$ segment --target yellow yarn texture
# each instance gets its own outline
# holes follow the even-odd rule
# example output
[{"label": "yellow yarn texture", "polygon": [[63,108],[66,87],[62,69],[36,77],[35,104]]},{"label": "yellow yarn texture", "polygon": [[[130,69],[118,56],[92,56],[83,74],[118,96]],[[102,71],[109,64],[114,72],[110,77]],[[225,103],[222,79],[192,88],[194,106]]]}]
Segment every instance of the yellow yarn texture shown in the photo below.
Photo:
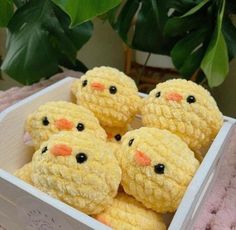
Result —
[{"label": "yellow yarn texture", "polygon": [[91,111],[83,107],[69,102],[63,101],[53,101],[45,104],[41,106],[33,113],[28,116],[25,126],[26,131],[29,133],[32,138],[34,144],[36,149],[40,147],[41,143],[48,140],[50,136],[61,131],[65,130],[66,126],[58,127],[57,122],[65,119],[73,125],[67,129],[70,130],[79,132],[77,128],[78,124],[82,125],[81,132],[90,132],[96,137],[106,140],[106,133],[100,125],[98,120]]},{"label": "yellow yarn texture", "polygon": [[120,149],[117,153],[117,157],[119,161],[122,172],[122,179],[121,183],[126,193],[127,193],[133,196],[148,208],[150,208],[159,213],[174,212],[177,208],[189,184],[199,165],[199,161],[195,159],[194,154],[180,138],[166,130],[162,130],[155,128],[144,127],[127,133],[126,133],[122,139],[122,144]]},{"label": "yellow yarn texture", "polygon": [[24,181],[32,185],[33,185],[32,178],[31,180],[32,170],[32,164],[31,162],[26,164],[21,168],[19,169],[14,173],[15,176]]},{"label": "yellow yarn texture", "polygon": [[114,200],[112,206],[106,209],[103,213],[99,214],[96,218],[105,224],[109,225],[112,229],[117,230],[165,230],[166,228],[165,224],[163,221],[162,216],[149,209],[146,209],[140,202],[136,201],[133,197],[129,196],[124,193],[119,193],[117,197]]},{"label": "yellow yarn texture", "polygon": [[103,67],[96,67],[91,70],[87,71],[85,75],[82,76],[80,80],[75,81],[72,87],[72,92],[77,99],[77,103],[84,106],[92,111],[98,119],[102,126],[115,127],[124,127],[129,124],[132,119],[138,111],[141,101],[138,95],[138,90],[136,86],[134,81],[123,73],[114,68],[102,66]]},{"label": "yellow yarn texture", "polygon": [[114,197],[116,196],[121,179],[121,170],[116,159],[115,158],[112,150],[107,143],[95,137],[89,133],[83,132],[64,131],[50,137],[48,141],[43,143],[39,150],[34,154],[32,162],[32,179],[36,187],[54,197],[88,214],[98,214],[111,204]]},{"label": "yellow yarn texture", "polygon": [[[193,82],[182,79],[174,79],[158,84],[155,89],[150,92],[147,98],[143,100],[143,105],[141,109],[143,125],[150,127],[156,127],[162,129],[166,129],[177,135],[188,144],[189,147],[196,153],[204,156],[214,139],[223,124],[223,117],[217,106],[216,102],[207,90]],[[191,98],[192,95],[195,99]]]}]

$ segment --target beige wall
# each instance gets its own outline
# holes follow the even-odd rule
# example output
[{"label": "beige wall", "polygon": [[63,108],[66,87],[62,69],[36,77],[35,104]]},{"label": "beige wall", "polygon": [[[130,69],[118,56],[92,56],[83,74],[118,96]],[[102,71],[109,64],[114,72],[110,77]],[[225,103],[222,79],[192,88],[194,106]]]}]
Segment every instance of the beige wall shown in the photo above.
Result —
[{"label": "beige wall", "polygon": [[230,66],[230,70],[229,74],[224,82],[221,86],[216,88],[213,90],[213,94],[216,99],[221,111],[223,111],[224,115],[230,116],[236,118],[236,59],[235,59],[231,61]]}]

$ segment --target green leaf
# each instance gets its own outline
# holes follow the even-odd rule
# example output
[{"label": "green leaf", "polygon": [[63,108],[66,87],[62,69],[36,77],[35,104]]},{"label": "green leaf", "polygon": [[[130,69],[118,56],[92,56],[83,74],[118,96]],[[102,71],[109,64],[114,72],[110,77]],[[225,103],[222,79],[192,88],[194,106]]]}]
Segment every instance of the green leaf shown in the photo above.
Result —
[{"label": "green leaf", "polygon": [[226,6],[225,7],[227,8],[225,9],[227,14],[236,14],[236,7],[235,0],[227,0],[226,2]]},{"label": "green leaf", "polygon": [[207,22],[207,16],[208,18],[207,10],[203,9],[210,0],[203,0],[192,8],[182,15],[177,17],[171,17],[167,22],[164,29],[164,32],[166,36],[174,37],[176,36],[185,34],[188,30],[188,32],[194,29],[197,29],[201,27]]},{"label": "green leaf", "polygon": [[206,15],[200,13],[200,14],[195,15],[191,15],[187,17],[174,17],[169,19],[166,24],[164,30],[165,35],[167,36],[174,37],[180,35],[182,35],[186,33],[186,31],[190,31],[197,28],[201,27],[206,21]]},{"label": "green leaf", "polygon": [[204,0],[201,2],[186,13],[182,16],[181,17],[181,18],[189,16],[194,14],[198,11],[210,1],[211,0]]},{"label": "green leaf", "polygon": [[224,80],[229,70],[228,57],[227,47],[225,41],[224,37],[221,30],[222,26],[223,15],[224,11],[225,1],[223,1],[217,17],[217,23],[215,31],[213,35],[213,38],[210,43],[207,50],[205,55],[201,63],[201,68],[208,80],[208,83],[210,87],[215,87],[221,84]]},{"label": "green leaf", "polygon": [[[172,37],[167,37],[164,31],[165,26],[167,21],[174,16],[180,16],[182,15],[198,4],[202,0],[167,0],[128,0],[118,8],[115,13],[113,11],[110,23],[125,43],[132,48],[148,52],[163,54],[169,54],[175,43],[180,38]],[[194,18],[188,25],[193,26],[191,25],[197,21],[198,25],[202,23],[203,19],[199,23],[198,21],[199,19]],[[172,15],[169,14],[172,10]]]},{"label": "green leaf", "polygon": [[75,65],[76,65],[76,54],[78,49],[90,38],[92,31],[92,26],[90,22],[88,22],[72,29],[69,29],[70,18],[49,0],[32,0],[17,10],[9,24],[8,45],[7,53],[1,68],[9,75],[16,80],[24,84],[31,84],[43,78],[49,77],[58,72],[60,61],[62,58]]},{"label": "green leaf", "polygon": [[121,0],[51,0],[70,16],[71,20],[71,25],[72,27],[95,18],[95,17],[104,13],[121,3]]},{"label": "green leaf", "polygon": [[172,50],[171,55],[173,63],[178,70],[181,74],[183,76],[187,78],[190,78],[195,71],[199,68],[206,49],[205,44],[207,42],[208,38],[208,28],[204,27],[200,29],[193,32],[178,42],[176,44]]},{"label": "green leaf", "polygon": [[11,0],[0,0],[0,27],[6,27],[14,12],[13,4]]},{"label": "green leaf", "polygon": [[74,63],[71,63],[68,59],[64,59],[63,56],[60,61],[59,60],[60,65],[69,69],[76,70],[74,71],[79,71],[85,73],[88,69],[85,65],[84,63],[77,59],[76,59]]},{"label": "green leaf", "polygon": [[236,57],[236,29],[232,22],[230,18],[226,17],[228,18],[224,18],[222,26],[222,31],[227,45],[229,57],[230,60]]},{"label": "green leaf", "polygon": [[[119,34],[124,41],[129,45],[131,45],[128,40],[128,34],[132,25],[133,20],[137,10],[138,10],[139,6],[139,0],[135,0],[131,1],[128,0],[124,6],[123,7],[118,17],[116,22],[115,19],[112,24],[115,29]],[[113,18],[114,19],[114,15]]]},{"label": "green leaf", "polygon": [[18,8],[19,8],[26,4],[29,0],[12,0],[16,6]]}]

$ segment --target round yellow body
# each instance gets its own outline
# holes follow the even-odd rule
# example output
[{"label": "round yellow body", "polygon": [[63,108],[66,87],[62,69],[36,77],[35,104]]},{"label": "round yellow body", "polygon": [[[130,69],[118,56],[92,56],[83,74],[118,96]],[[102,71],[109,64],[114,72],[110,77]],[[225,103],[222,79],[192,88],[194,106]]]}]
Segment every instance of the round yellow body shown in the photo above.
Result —
[{"label": "round yellow body", "polygon": [[[138,90],[136,86],[134,81],[123,73],[114,68],[108,67],[97,67],[93,69],[88,71],[79,80],[75,81],[72,87],[72,91],[75,96],[77,100],[77,104],[83,105],[84,106],[92,111],[98,119],[102,126],[115,127],[124,127],[129,124],[132,119],[138,111],[140,103],[140,99],[138,95]],[[112,92],[110,88],[114,90]]]},{"label": "round yellow body", "polygon": [[127,193],[133,196],[139,201],[144,204],[145,207],[150,208],[159,213],[174,212],[177,208],[184,194],[186,189],[197,169],[199,165],[199,161],[195,159],[194,154],[188,147],[186,143],[182,141],[179,137],[166,130],[162,130],[155,128],[150,128],[144,127],[139,129],[128,132],[123,137],[121,147],[116,154],[122,170],[122,179],[121,183],[126,193]]},{"label": "round yellow body", "polygon": [[[114,197],[116,196],[121,179],[121,170],[116,159],[115,158],[112,150],[107,143],[95,137],[89,133],[83,132],[64,131],[50,137],[48,141],[43,143],[39,150],[34,154],[32,162],[32,179],[36,187],[54,197],[88,214],[97,214],[101,212],[112,203]],[[83,162],[78,161],[80,154],[84,155],[82,158]]]},{"label": "round yellow body", "polygon": [[31,180],[32,170],[32,164],[31,162],[26,164],[21,168],[19,169],[13,174],[17,177],[30,184],[33,185],[32,178]]},{"label": "round yellow body", "polygon": [[[106,133],[100,125],[98,120],[91,111],[83,107],[69,102],[63,101],[52,101],[54,102],[49,102],[39,107],[35,112],[28,116],[25,126],[26,131],[29,133],[33,141],[34,145],[36,149],[40,147],[41,143],[48,140],[50,136],[54,134],[64,130],[71,131],[76,131],[80,132],[77,128],[76,128],[78,124],[83,124],[84,128],[81,132],[88,132],[92,133],[96,137],[106,140]],[[43,124],[43,120],[44,122],[47,117],[48,123]]]},{"label": "round yellow body", "polygon": [[177,135],[188,144],[189,147],[198,155],[204,156],[215,137],[223,124],[223,117],[217,106],[216,102],[207,90],[193,82],[181,79],[174,79],[158,84],[155,89],[150,92],[147,98],[143,99],[143,105],[141,109],[143,125],[149,127],[156,127],[162,129],[166,129]]},{"label": "round yellow body", "polygon": [[161,215],[149,209],[147,209],[139,202],[132,197],[124,193],[119,193],[117,197],[114,200],[112,205],[103,212],[95,217],[96,219],[109,226],[115,230],[165,230],[166,228],[165,223],[164,223]]}]

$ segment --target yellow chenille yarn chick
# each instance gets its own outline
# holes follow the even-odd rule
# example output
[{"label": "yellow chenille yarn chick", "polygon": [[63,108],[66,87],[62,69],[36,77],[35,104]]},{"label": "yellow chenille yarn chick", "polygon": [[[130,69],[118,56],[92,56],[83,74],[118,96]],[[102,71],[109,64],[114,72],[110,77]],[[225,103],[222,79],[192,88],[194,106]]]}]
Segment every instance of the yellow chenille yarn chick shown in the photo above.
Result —
[{"label": "yellow chenille yarn chick", "polygon": [[27,131],[32,139],[34,145],[36,149],[40,147],[41,143],[48,140],[51,135],[59,132],[65,130],[67,131],[90,132],[96,137],[106,140],[106,135],[105,131],[101,127],[98,120],[91,111],[81,106],[76,105],[72,103],[64,101],[53,101],[45,104],[41,106],[33,113],[28,116],[25,126],[26,131]]},{"label": "yellow chenille yarn chick", "polygon": [[96,216],[96,219],[105,224],[109,226],[115,230],[165,230],[166,228],[165,224],[163,220],[162,216],[151,210],[146,208],[139,202],[132,197],[124,193],[119,193],[117,197],[114,199],[113,204],[102,213]]},{"label": "yellow chenille yarn chick", "polygon": [[223,117],[217,106],[216,102],[207,90],[193,82],[182,79],[174,79],[158,84],[155,89],[150,92],[147,98],[144,99],[143,106],[141,107],[142,119],[144,126],[155,127],[162,129],[166,129],[177,135],[188,144],[189,147],[201,158],[205,154],[221,127],[223,122]]},{"label": "yellow chenille yarn chick", "polygon": [[188,147],[186,143],[182,141],[179,137],[166,130],[162,130],[155,128],[144,127],[139,129],[128,132],[123,137],[121,147],[116,154],[122,170],[122,179],[121,183],[125,192],[131,195],[141,202],[145,207],[150,208],[159,213],[174,212],[177,208],[184,194],[186,189],[197,169],[199,165],[199,161],[195,159],[194,154]]},{"label": "yellow chenille yarn chick", "polygon": [[138,95],[138,91],[137,87],[132,79],[121,72],[114,68],[108,67],[96,67],[91,70],[87,71],[79,80],[75,81],[72,87],[72,92],[75,96],[77,100],[77,104],[83,105],[84,106],[92,111],[98,119],[102,126],[115,127],[124,127],[129,124],[132,119],[138,111],[140,104],[140,99]]},{"label": "yellow chenille yarn chick", "polygon": [[110,142],[115,143],[120,143],[123,135],[131,128],[127,126],[125,127],[120,128],[118,127],[119,128],[109,127],[103,127],[106,132],[107,136],[107,140]]},{"label": "yellow chenille yarn chick", "polygon": [[32,164],[31,162],[26,164],[21,168],[19,169],[14,173],[15,176],[24,181],[32,185],[33,185],[32,178],[31,180],[32,170]]},{"label": "yellow chenille yarn chick", "polygon": [[121,170],[116,159],[115,158],[112,150],[106,142],[98,138],[94,137],[91,133],[68,131],[62,131],[50,137],[48,141],[43,143],[38,151],[33,155],[32,166],[32,181],[37,188],[62,201],[88,214],[97,214],[101,212],[111,204],[117,193],[121,178]]}]

